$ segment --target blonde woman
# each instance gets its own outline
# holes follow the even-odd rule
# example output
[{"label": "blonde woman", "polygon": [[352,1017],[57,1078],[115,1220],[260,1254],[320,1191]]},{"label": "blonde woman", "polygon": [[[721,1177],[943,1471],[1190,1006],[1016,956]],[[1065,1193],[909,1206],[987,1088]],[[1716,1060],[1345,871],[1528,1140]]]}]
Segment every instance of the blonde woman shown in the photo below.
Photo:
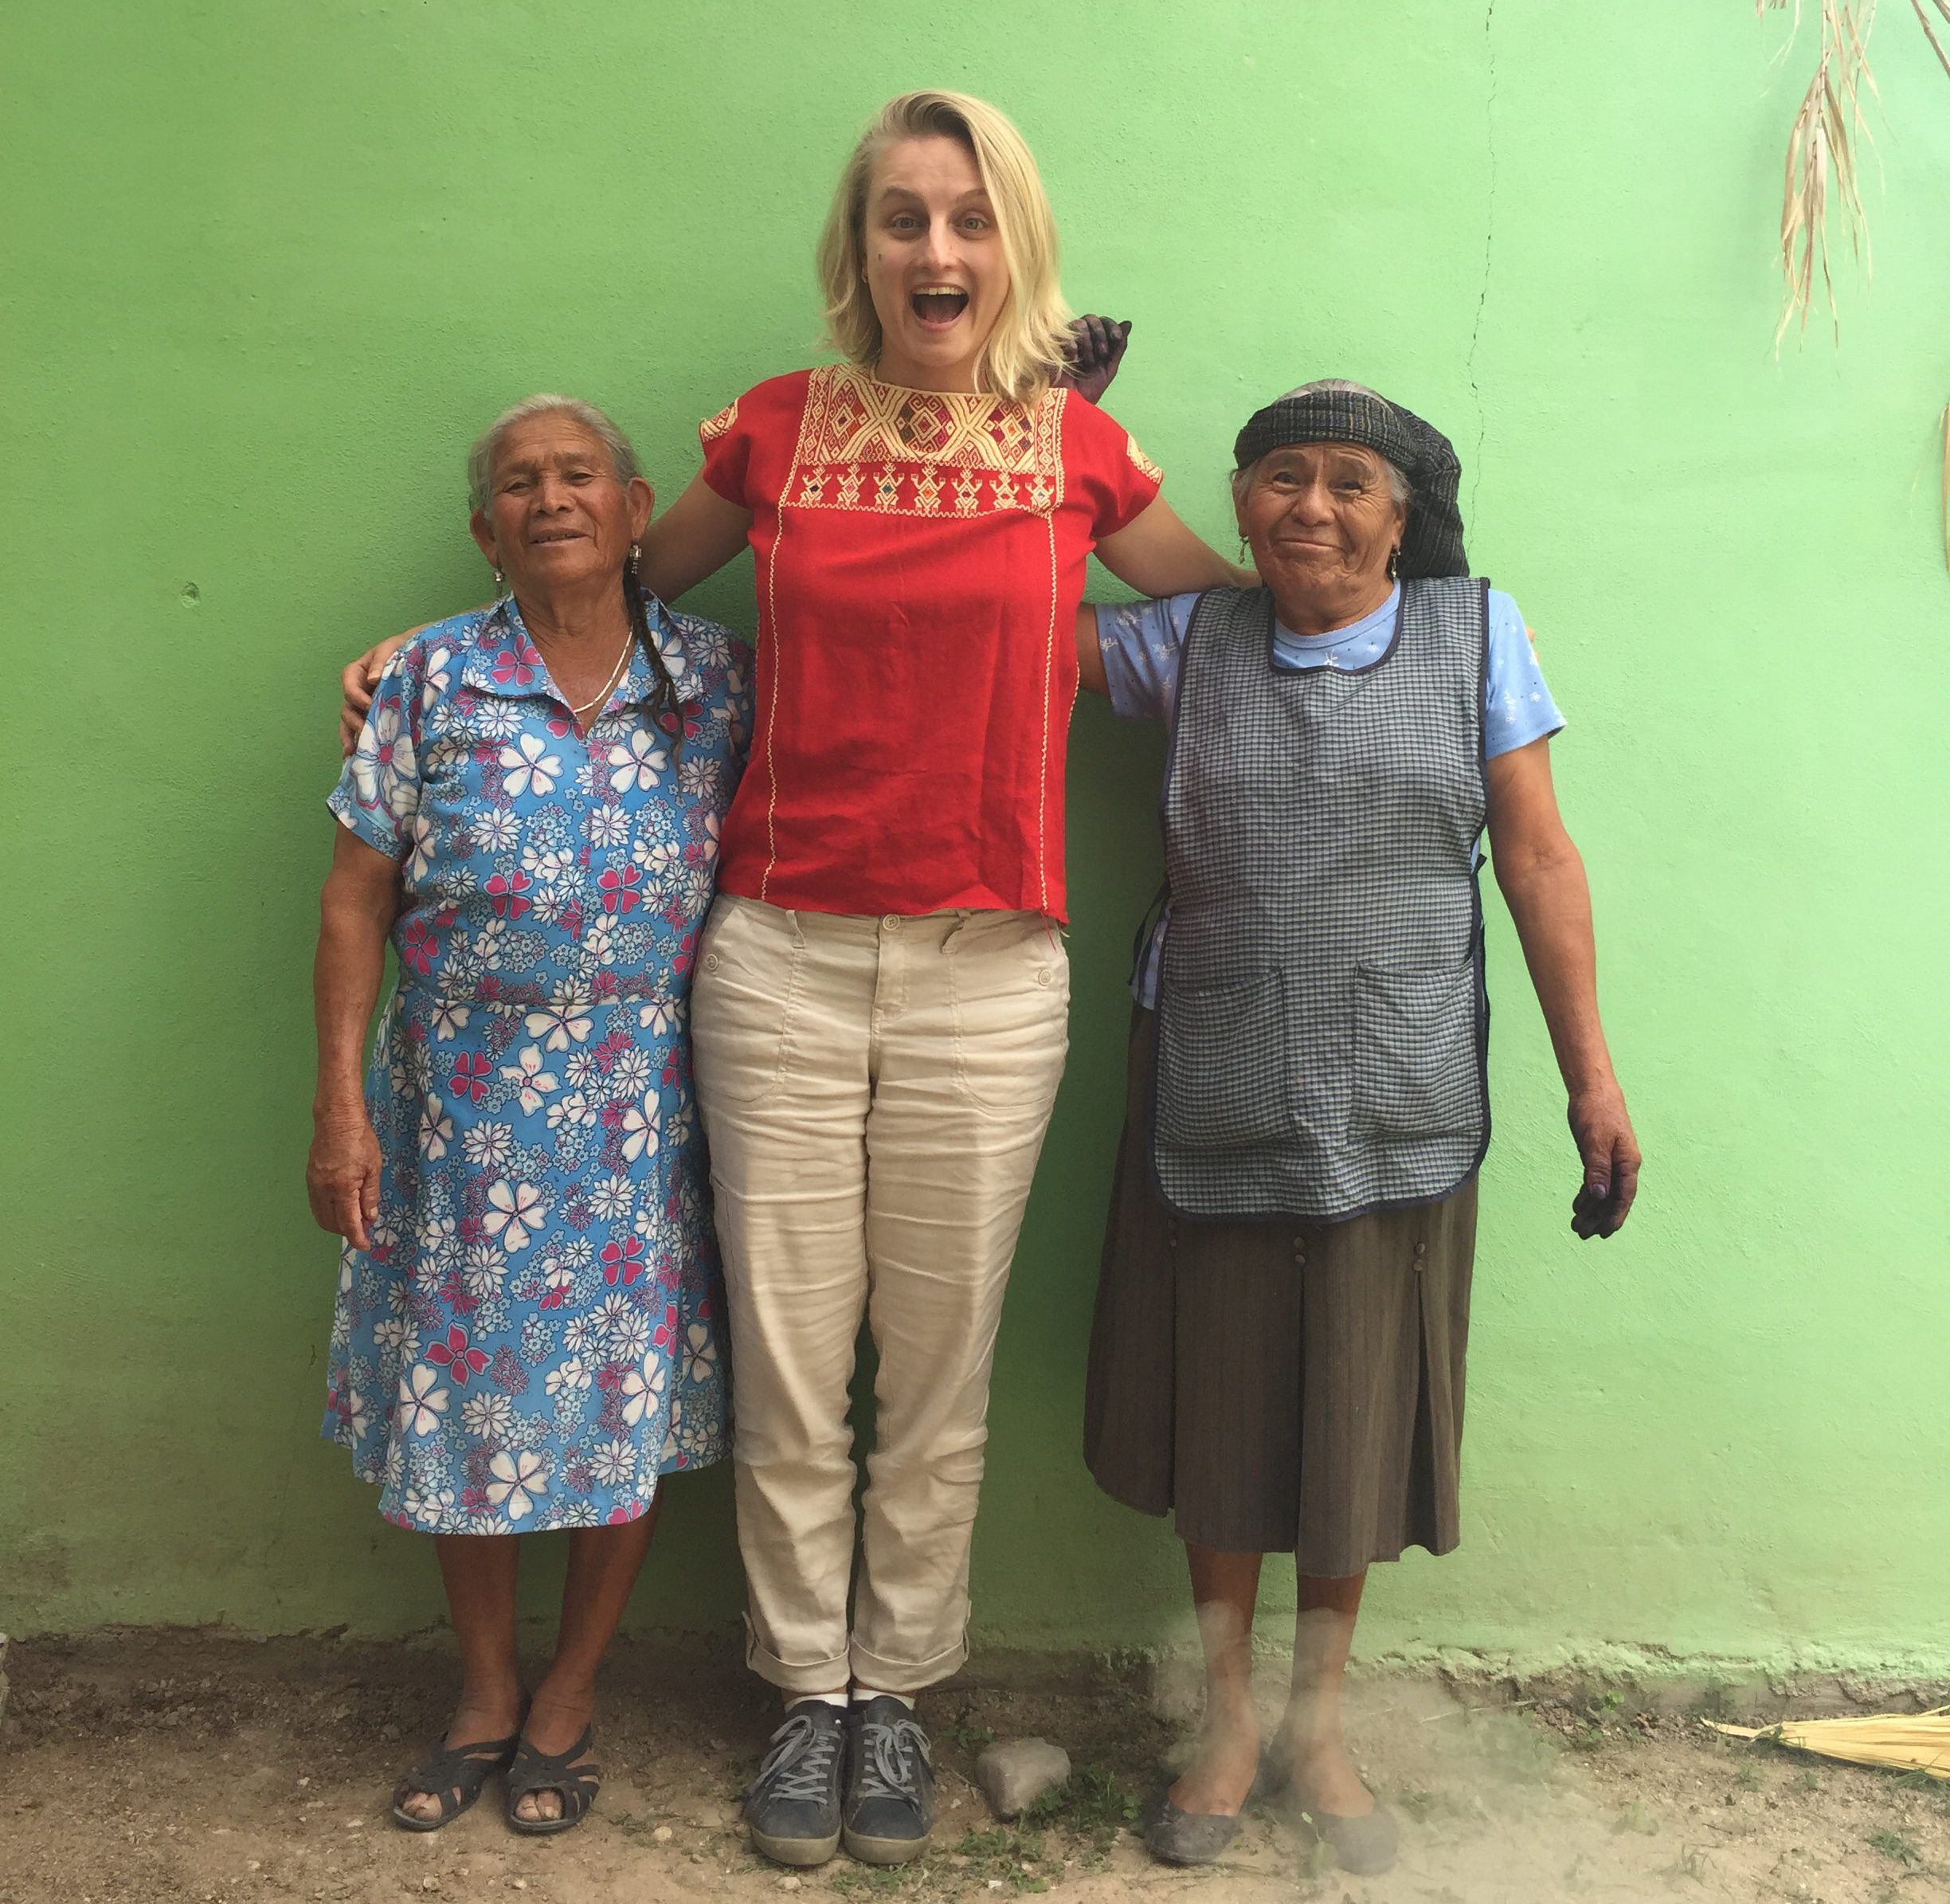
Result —
[{"label": "blonde woman", "polygon": [[[969,1548],[982,1467],[993,1345],[1020,1221],[1067,1051],[1062,781],[1087,556],[1143,594],[1168,596],[1239,578],[1158,497],[1161,476],[1118,425],[1062,384],[1068,335],[1052,216],[1030,151],[996,108],[960,94],[923,91],[893,100],[869,125],[845,166],[819,249],[828,323],[843,362],[761,382],[703,425],[703,471],[642,539],[645,584],[673,601],[750,544],[759,605],[752,759],[723,828],[719,884],[695,973],[692,1036],[726,1274],[733,1353],[738,1521],[749,1592],[747,1662],[783,1692],[786,1714],[746,1801],[754,1846],[779,1863],[817,1865],[840,1845],[869,1863],[903,1863],[926,1848],[933,1811],[930,1753],[912,1701],[965,1660]],[[878,1350],[877,1419],[859,1514],[848,1394],[863,1315]]]}]

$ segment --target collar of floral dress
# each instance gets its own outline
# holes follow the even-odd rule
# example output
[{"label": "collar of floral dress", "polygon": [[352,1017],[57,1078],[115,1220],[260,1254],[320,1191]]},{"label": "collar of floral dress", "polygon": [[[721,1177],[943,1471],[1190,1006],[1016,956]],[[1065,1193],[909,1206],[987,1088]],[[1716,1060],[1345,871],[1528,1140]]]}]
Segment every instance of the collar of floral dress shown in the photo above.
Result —
[{"label": "collar of floral dress", "polygon": [[[530,636],[513,596],[504,596],[476,616],[460,659],[460,677],[462,684],[480,692],[510,699],[545,693],[547,677],[544,660]],[[689,689],[689,667],[679,630],[667,609],[656,597],[645,596],[650,630],[682,699]],[[638,703],[652,695],[658,684],[656,674],[640,644],[632,644],[628,668],[612,698]]]}]

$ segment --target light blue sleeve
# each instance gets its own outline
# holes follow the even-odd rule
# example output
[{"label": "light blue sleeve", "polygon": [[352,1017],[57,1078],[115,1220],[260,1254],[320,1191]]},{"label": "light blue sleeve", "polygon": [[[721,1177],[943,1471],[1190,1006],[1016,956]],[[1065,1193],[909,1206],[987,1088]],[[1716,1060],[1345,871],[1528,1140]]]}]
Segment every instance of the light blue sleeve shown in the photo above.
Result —
[{"label": "light blue sleeve", "polygon": [[1170,720],[1175,706],[1181,656],[1197,593],[1126,604],[1095,605],[1098,640],[1114,711],[1122,718]]},{"label": "light blue sleeve", "polygon": [[1489,594],[1488,664],[1485,686],[1485,757],[1493,758],[1559,731],[1565,723],[1541,673],[1519,608],[1511,596],[1493,589]]},{"label": "light blue sleeve", "polygon": [[422,681],[423,649],[416,641],[394,653],[377,683],[359,739],[327,803],[340,823],[369,845],[396,860],[404,860],[412,848],[420,792],[417,754],[417,711]]}]

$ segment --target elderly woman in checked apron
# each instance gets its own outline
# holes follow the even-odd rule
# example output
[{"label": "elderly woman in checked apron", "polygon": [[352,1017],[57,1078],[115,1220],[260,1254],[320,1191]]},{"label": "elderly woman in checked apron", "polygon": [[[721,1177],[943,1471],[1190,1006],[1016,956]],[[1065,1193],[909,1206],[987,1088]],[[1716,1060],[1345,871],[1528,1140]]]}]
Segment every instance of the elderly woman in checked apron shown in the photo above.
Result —
[{"label": "elderly woman in checked apron", "polygon": [[[1396,1830],[1348,1757],[1340,1719],[1341,1684],[1367,1568],[1416,1544],[1440,1554],[1458,1544],[1457,1477],[1478,1167],[1488,1146],[1487,1027],[1478,860],[1484,828],[1562,1071],[1582,1172],[1572,1224],[1581,1237],[1611,1236],[1631,1209],[1640,1157],[1600,1023],[1588,885],[1553,794],[1548,738],[1561,726],[1513,601],[1468,574],[1456,501],[1459,468],[1448,441],[1416,417],[1358,385],[1307,385],[1254,414],[1235,444],[1235,507],[1264,585],[1094,610],[1096,651],[1084,679],[1125,715],[1165,719],[1173,729],[1163,809],[1169,903],[1139,961],[1126,1111],[1091,1346],[1086,1455],[1105,1491],[1144,1512],[1172,1512],[1186,1547],[1207,1661],[1207,1719],[1195,1757],[1147,1814],[1146,1842],[1166,1862],[1208,1863],[1229,1843],[1249,1795],[1285,1785],[1349,1870],[1378,1871],[1394,1859]],[[1263,1553],[1293,1552],[1299,1574],[1293,1694],[1270,1749],[1251,1699],[1249,1641]]]}]

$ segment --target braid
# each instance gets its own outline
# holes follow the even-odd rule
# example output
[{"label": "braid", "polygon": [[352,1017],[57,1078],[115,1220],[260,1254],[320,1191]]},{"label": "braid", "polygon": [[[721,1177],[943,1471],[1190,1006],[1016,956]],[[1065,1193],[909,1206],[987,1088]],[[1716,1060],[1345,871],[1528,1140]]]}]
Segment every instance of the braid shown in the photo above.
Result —
[{"label": "braid", "polygon": [[652,704],[652,717],[656,725],[668,732],[672,742],[673,758],[680,758],[685,725],[680,699],[673,680],[650,626],[646,599],[633,562],[626,562],[624,569],[624,591],[632,629],[658,680]]}]

